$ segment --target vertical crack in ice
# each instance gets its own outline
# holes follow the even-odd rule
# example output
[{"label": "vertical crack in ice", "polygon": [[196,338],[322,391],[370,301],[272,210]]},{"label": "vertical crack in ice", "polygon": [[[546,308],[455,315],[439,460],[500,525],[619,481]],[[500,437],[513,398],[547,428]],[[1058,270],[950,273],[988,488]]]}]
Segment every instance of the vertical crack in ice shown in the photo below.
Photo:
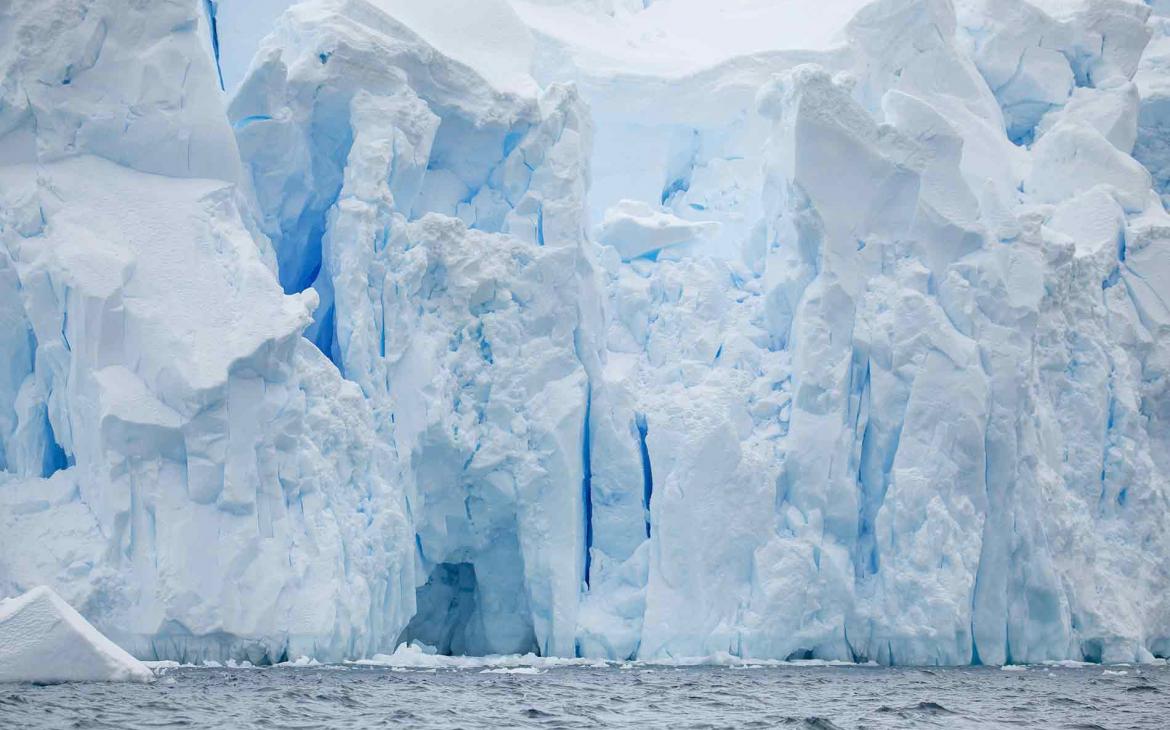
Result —
[{"label": "vertical crack in ice", "polygon": [[667,178],[671,181],[663,188],[660,198],[660,203],[664,206],[673,205],[673,200],[676,196],[685,194],[689,191],[696,168],[699,163],[699,155],[701,147],[700,132],[696,129],[691,132],[683,159],[676,161],[673,172]]},{"label": "vertical crack in ice", "polygon": [[650,507],[653,489],[653,479],[651,462],[647,444],[648,425],[645,413],[637,413],[635,421],[639,436],[639,447],[641,459],[643,482],[643,497],[642,502],[644,511],[645,533],[648,539],[651,534],[651,528]]},{"label": "vertical crack in ice", "polygon": [[592,387],[591,382],[587,387],[587,394],[583,428],[582,449],[582,464],[583,468],[582,489],[582,499],[584,518],[584,578],[586,589],[590,585],[591,551],[593,540],[592,488],[591,447],[591,411]]},{"label": "vertical crack in ice", "polygon": [[217,0],[204,0],[204,4],[209,23],[210,33],[210,38],[217,74],[219,84],[221,90],[226,90],[220,59],[220,48],[217,24]]},{"label": "vertical crack in ice", "polygon": [[[979,655],[975,633],[974,619],[973,618],[970,625],[971,643],[971,653],[970,664],[973,666],[982,666],[983,663]],[[978,591],[978,574],[975,580],[976,584],[975,591]]]},{"label": "vertical crack in ice", "polygon": [[44,449],[42,460],[41,476],[47,478],[59,471],[69,468],[71,464],[70,458],[60,443],[46,408],[43,412],[44,416]]}]

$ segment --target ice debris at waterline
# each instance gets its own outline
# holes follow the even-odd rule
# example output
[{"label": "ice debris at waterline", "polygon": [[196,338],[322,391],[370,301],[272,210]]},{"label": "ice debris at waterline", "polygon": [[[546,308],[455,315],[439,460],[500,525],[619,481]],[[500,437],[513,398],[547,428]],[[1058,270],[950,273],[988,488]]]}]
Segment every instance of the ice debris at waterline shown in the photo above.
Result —
[{"label": "ice debris at waterline", "polygon": [[45,582],[71,598],[100,629],[141,659],[276,664],[304,654],[326,662],[377,656],[413,641],[449,654],[656,660],[700,655],[917,664],[1015,664],[1050,660],[1141,661],[1170,654],[1170,223],[1166,210],[1170,15],[1132,0],[654,0],[270,0],[11,0],[0,14],[0,470],[0,593]]},{"label": "ice debris at waterline", "polygon": [[127,681],[148,682],[154,678],[151,670],[101,634],[75,610],[48,587],[39,586],[15,598],[0,600],[0,682],[24,682],[53,683],[79,681]]}]

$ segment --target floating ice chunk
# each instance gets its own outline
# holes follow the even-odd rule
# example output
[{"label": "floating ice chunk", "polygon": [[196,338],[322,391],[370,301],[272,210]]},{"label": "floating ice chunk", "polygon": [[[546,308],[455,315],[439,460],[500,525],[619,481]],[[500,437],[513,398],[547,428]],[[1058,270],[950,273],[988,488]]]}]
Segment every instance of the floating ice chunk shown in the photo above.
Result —
[{"label": "floating ice chunk", "polygon": [[1068,659],[1063,660],[1051,660],[1042,662],[1046,667],[1071,668],[1073,669],[1094,666],[1095,663]]},{"label": "floating ice chunk", "polygon": [[416,643],[400,645],[393,654],[376,654],[370,658],[354,661],[353,665],[362,666],[389,667],[393,669],[441,670],[465,670],[478,669],[510,671],[517,673],[539,673],[550,668],[579,666],[592,667],[602,667],[609,666],[606,662],[588,658],[544,657],[532,653],[520,654],[473,656],[451,656],[434,654],[431,647]]},{"label": "floating ice chunk", "polygon": [[667,212],[656,209],[644,202],[626,199],[607,210],[598,232],[598,240],[617,249],[623,260],[629,260],[657,252],[669,247],[681,247],[698,243],[719,229],[718,223],[689,221]]},{"label": "floating ice chunk", "polygon": [[154,678],[151,670],[100,633],[50,588],[41,585],[18,597],[0,601],[0,682],[22,681],[44,683],[79,681],[126,681],[149,682]]},{"label": "floating ice chunk", "polygon": [[315,659],[307,656],[302,655],[291,661],[281,663],[276,666],[284,667],[316,667],[321,666],[321,663]]}]

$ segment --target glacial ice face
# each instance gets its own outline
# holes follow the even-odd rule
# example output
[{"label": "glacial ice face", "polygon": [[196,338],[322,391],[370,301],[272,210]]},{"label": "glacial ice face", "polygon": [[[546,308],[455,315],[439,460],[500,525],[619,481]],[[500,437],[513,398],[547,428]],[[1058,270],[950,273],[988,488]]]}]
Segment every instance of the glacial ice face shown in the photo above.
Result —
[{"label": "glacial ice face", "polygon": [[[350,0],[304,4],[290,11],[267,42],[230,108],[242,149],[263,151],[247,161],[279,259],[320,256],[314,283],[325,303],[317,315],[316,340],[345,376],[359,384],[373,408],[380,433],[393,447],[414,517],[422,601],[453,582],[474,595],[458,639],[468,652],[573,653],[576,605],[587,567],[583,493],[588,467],[582,458],[590,389],[586,366],[599,358],[591,319],[601,321],[597,294],[589,292],[591,264],[585,251],[583,213],[589,128],[575,93],[554,85],[537,97],[498,90],[474,70],[432,48],[372,3]],[[287,197],[287,189],[317,190],[323,185],[333,193],[328,199]],[[443,644],[416,624],[403,637]]]},{"label": "glacial ice face", "polygon": [[5,477],[0,492],[0,594],[48,581],[117,642],[141,658],[221,658],[235,654],[273,660],[290,653],[339,657],[387,647],[413,613],[413,564],[402,490],[386,477],[390,453],[374,436],[370,411],[356,388],[301,336],[316,300],[312,293],[285,297],[274,280],[269,243],[256,231],[238,188],[239,158],[220,98],[201,5],[185,2],[152,3],[90,2],[81,10],[68,3],[20,2],[6,10],[0,150],[0,235],[4,265],[5,354],[10,356],[3,394]]},{"label": "glacial ice face", "polygon": [[[0,328],[12,364],[0,378],[0,439],[9,476],[0,486],[0,591],[51,582],[140,656],[357,657],[413,640],[452,654],[514,652],[647,659],[717,655],[953,664],[1079,659],[1128,662],[1170,653],[1170,566],[1169,217],[1165,211],[1163,18],[1131,0],[885,0],[832,3],[567,0],[312,0],[290,8],[257,40],[282,4],[172,3],[176,18],[148,30],[112,0],[96,1],[77,38],[103,17],[113,53],[72,41],[39,56],[4,38],[3,180]],[[189,72],[142,79],[108,69],[145,38],[191,62]],[[55,12],[23,3],[15,16],[28,28],[51,26]],[[126,117],[166,136],[118,134],[100,120]],[[59,76],[77,89],[24,85]],[[217,92],[220,73],[232,97],[226,116]]]}]

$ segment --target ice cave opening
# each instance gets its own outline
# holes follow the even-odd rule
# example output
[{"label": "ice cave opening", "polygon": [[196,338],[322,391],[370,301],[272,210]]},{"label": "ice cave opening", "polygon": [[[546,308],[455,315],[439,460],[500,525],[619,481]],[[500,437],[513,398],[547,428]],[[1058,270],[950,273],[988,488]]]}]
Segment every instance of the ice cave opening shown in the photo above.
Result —
[{"label": "ice cave opening", "polygon": [[399,638],[398,643],[420,643],[434,648],[439,653],[445,655],[463,655],[471,653],[481,653],[483,632],[482,621],[477,613],[478,589],[474,564],[466,562],[453,563],[445,562],[435,566],[424,585],[418,588],[416,594],[416,613]]},{"label": "ice cave opening", "polygon": [[540,653],[526,600],[517,600],[516,586],[512,586],[501,593],[499,585],[487,579],[482,585],[474,562],[441,562],[432,569],[427,580],[416,592],[416,613],[398,638],[396,645],[420,644],[433,648],[436,653],[448,656],[480,656],[509,653]]}]

